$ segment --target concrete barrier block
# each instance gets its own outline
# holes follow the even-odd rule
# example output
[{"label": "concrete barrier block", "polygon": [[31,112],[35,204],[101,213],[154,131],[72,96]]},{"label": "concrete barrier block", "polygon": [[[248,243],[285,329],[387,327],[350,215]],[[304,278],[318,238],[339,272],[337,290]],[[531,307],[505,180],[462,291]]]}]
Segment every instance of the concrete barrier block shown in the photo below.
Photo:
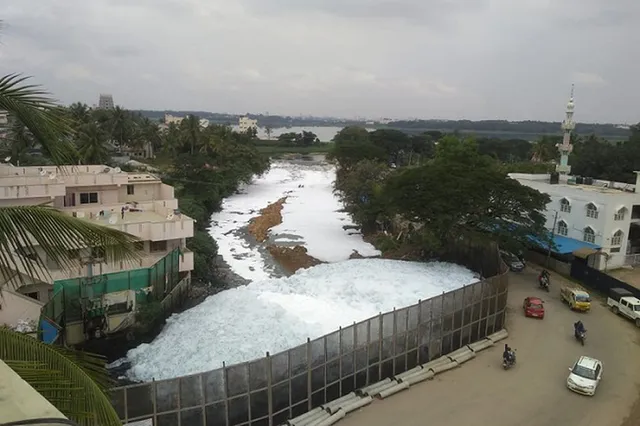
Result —
[{"label": "concrete barrier block", "polygon": [[335,414],[332,415],[320,422],[316,423],[310,426],[330,426],[334,424],[346,416],[346,412],[342,410],[338,410]]},{"label": "concrete barrier block", "polygon": [[470,349],[477,353],[490,347],[494,345],[493,341],[487,338],[481,340],[468,345]]},{"label": "concrete barrier block", "polygon": [[363,407],[369,404],[374,400],[371,396],[367,396],[362,398],[361,398],[347,405],[341,406],[340,409],[344,411],[347,414]]},{"label": "concrete barrier block", "polygon": [[476,355],[471,349],[466,346],[457,350],[448,355],[449,359],[458,363],[461,364],[475,357]]},{"label": "concrete barrier block", "polygon": [[409,388],[410,386],[409,384],[405,382],[401,382],[394,386],[386,389],[378,393],[379,399],[383,399]]},{"label": "concrete barrier block", "polygon": [[311,419],[316,418],[322,414],[327,412],[320,407],[314,409],[293,419],[288,420],[287,423],[290,426],[303,426],[307,424]]},{"label": "concrete barrier block", "polygon": [[330,412],[336,411],[338,407],[345,403],[360,398],[355,392],[350,392],[350,393],[342,397],[335,400],[329,402],[321,406],[324,409]]},{"label": "concrete barrier block", "polygon": [[327,412],[323,411],[322,415],[313,419],[313,420],[309,422],[304,424],[304,426],[317,426],[328,419],[331,415]]},{"label": "concrete barrier block", "polygon": [[449,363],[443,363],[436,365],[430,369],[435,373],[433,374],[439,374],[443,372],[448,371],[455,368],[459,366],[459,364],[455,361],[453,361],[449,360]]},{"label": "concrete barrier block", "polygon": [[508,333],[507,330],[503,329],[499,331],[488,336],[486,337],[495,343],[502,340],[506,339],[508,337]]},{"label": "concrete barrier block", "polygon": [[398,382],[390,379],[386,379],[382,381],[363,389],[367,389],[365,396],[370,396],[374,397],[380,392],[391,387],[395,386]]},{"label": "concrete barrier block", "polygon": [[435,375],[435,373],[430,369],[428,370],[424,370],[411,376],[405,378],[403,381],[411,386],[418,383],[423,381],[432,379]]},{"label": "concrete barrier block", "polygon": [[428,370],[436,366],[443,364],[447,364],[451,362],[450,358],[447,356],[443,356],[441,357],[433,360],[428,362],[428,363],[422,365],[424,369]]},{"label": "concrete barrier block", "polygon": [[420,365],[412,369],[406,371],[395,376],[393,378],[397,381],[402,381],[407,377],[423,371],[425,369]]},{"label": "concrete barrier block", "polygon": [[365,387],[358,390],[356,390],[356,393],[362,396],[365,396],[371,394],[368,392],[378,387],[380,387],[393,381],[389,378],[388,378]]}]

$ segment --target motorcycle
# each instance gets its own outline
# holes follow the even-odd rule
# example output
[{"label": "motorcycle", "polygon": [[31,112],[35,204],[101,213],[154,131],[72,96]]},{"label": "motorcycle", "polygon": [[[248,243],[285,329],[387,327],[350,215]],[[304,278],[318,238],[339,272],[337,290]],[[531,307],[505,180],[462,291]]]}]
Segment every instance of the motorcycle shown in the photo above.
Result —
[{"label": "motorcycle", "polygon": [[508,370],[516,364],[516,356],[515,351],[511,351],[505,360],[503,357],[503,366],[504,370]]},{"label": "motorcycle", "polygon": [[575,331],[574,335],[577,340],[584,346],[586,337],[586,330],[582,331]]},{"label": "motorcycle", "polygon": [[539,279],[539,286],[548,292],[550,291],[549,284],[549,277],[545,275],[540,275],[538,279]]}]

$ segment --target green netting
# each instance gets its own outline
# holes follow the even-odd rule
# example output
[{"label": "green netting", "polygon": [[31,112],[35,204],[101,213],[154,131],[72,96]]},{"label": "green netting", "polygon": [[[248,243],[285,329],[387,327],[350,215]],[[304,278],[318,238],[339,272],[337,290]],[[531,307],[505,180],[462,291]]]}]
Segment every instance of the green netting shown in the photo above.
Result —
[{"label": "green netting", "polygon": [[54,312],[45,314],[51,319],[55,319],[55,314],[62,318],[63,311],[66,321],[80,320],[82,316],[81,300],[85,298],[92,299],[100,297],[105,294],[129,290],[136,290],[136,301],[144,303],[150,299],[145,293],[137,290],[149,287],[153,288],[153,297],[160,301],[179,281],[179,266],[180,254],[178,248],[163,258],[150,268],[146,268],[94,276],[54,281],[54,294],[60,294],[56,308],[49,304],[45,305],[45,309],[59,309],[60,313]]}]

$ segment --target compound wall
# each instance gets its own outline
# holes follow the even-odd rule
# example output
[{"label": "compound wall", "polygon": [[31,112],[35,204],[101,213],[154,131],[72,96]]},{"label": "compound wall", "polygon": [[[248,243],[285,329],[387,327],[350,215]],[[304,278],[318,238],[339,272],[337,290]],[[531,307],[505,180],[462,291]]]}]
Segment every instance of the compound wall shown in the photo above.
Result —
[{"label": "compound wall", "polygon": [[508,278],[503,264],[500,274],[493,277],[413,305],[377,316],[275,355],[194,375],[118,388],[112,391],[112,402],[124,423],[151,418],[154,426],[242,426],[277,426],[314,408],[361,388],[425,363],[503,329],[507,304]]}]

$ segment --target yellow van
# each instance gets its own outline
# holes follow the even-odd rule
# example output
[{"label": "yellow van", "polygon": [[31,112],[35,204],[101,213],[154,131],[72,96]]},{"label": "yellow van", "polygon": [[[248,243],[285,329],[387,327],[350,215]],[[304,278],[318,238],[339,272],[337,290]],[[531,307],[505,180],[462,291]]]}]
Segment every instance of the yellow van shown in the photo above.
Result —
[{"label": "yellow van", "polygon": [[585,291],[579,288],[566,286],[561,288],[561,295],[563,300],[568,304],[570,308],[574,310],[585,311],[589,311],[591,306],[590,295]]}]

